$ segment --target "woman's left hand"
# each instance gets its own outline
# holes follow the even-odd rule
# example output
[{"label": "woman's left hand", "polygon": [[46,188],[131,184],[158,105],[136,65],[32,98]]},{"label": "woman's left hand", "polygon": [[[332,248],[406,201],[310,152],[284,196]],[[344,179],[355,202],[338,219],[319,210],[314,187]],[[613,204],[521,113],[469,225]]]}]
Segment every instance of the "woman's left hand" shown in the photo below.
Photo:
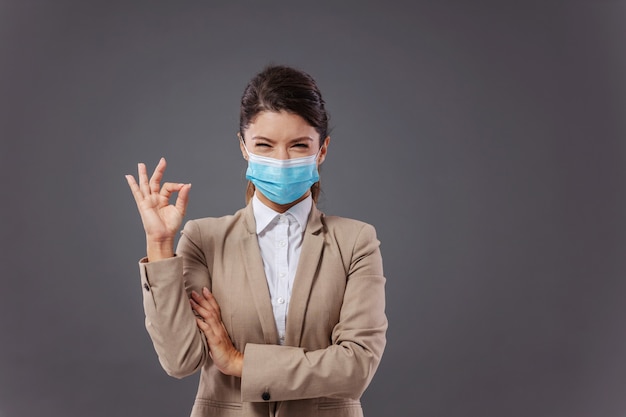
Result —
[{"label": "woman's left hand", "polygon": [[210,350],[210,356],[217,367],[223,374],[241,377],[243,365],[243,353],[239,352],[233,345],[231,340],[221,319],[221,315],[219,305],[209,290],[205,287],[202,291],[202,295],[192,290],[190,302],[194,311],[199,314],[201,318],[196,319],[198,327],[202,330],[206,337]]}]

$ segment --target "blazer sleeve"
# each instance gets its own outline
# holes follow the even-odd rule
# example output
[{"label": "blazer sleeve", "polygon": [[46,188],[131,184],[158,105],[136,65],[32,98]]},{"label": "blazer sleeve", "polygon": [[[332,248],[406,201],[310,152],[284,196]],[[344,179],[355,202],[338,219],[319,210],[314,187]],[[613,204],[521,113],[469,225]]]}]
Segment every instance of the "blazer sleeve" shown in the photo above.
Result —
[{"label": "blazer sleeve", "polygon": [[379,244],[373,226],[364,223],[354,242],[339,322],[333,329],[331,337],[332,344],[326,348],[308,351],[304,348],[276,345],[246,344],[241,388],[243,401],[255,402],[268,401],[281,401],[321,397],[360,398],[373,376],[381,359],[386,342],[387,319],[385,313],[384,279]]},{"label": "blazer sleeve", "polygon": [[191,289],[198,291],[204,286],[210,287],[209,273],[204,254],[194,242],[194,234],[198,234],[197,229],[192,222],[187,222],[177,248],[177,256],[149,263],[145,257],[139,264],[143,290],[143,304],[146,317],[145,324],[163,369],[170,375],[179,378],[192,374],[210,359],[206,340],[196,323],[195,316],[189,302]]}]

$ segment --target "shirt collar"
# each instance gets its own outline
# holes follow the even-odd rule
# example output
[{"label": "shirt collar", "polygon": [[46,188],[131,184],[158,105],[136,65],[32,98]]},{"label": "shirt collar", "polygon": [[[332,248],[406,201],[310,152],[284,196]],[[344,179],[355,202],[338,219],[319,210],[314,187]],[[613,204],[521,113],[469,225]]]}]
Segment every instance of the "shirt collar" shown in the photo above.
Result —
[{"label": "shirt collar", "polygon": [[[265,230],[274,219],[280,214],[262,203],[255,193],[252,199],[252,205],[256,226],[256,233],[258,234]],[[302,229],[304,230],[312,207],[312,198],[310,194],[306,198],[290,208],[283,214],[291,214],[296,220]]]}]

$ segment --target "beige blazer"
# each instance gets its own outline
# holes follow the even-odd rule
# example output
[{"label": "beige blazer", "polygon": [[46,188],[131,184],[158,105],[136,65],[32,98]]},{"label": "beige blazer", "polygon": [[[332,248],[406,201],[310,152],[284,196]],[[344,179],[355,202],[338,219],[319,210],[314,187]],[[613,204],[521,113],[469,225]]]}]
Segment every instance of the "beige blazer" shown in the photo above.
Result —
[{"label": "beige blazer", "polygon": [[[237,416],[334,417],[363,416],[359,399],[374,375],[384,350],[387,325],[382,264],[378,241],[373,226],[350,219],[324,215],[313,205],[305,232],[287,317],[285,346],[278,345],[278,337],[262,260],[258,246],[252,204],[230,216],[192,220],[185,225],[174,258],[153,262],[140,261],[147,328],[162,366],[168,374],[180,378],[201,370],[197,396],[191,413],[192,417],[209,416],[232,417]],[[212,363],[204,335],[197,327],[188,299],[192,288],[199,293],[204,285],[210,288],[220,306],[224,324],[236,348],[245,354],[242,378],[223,375]]]}]

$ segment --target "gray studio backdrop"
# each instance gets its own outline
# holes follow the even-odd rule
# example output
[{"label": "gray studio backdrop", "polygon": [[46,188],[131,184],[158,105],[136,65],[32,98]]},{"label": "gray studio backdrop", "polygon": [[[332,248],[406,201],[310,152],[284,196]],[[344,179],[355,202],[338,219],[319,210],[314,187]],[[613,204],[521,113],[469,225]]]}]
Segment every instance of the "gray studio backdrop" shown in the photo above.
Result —
[{"label": "gray studio backdrop", "polygon": [[124,179],[141,160],[153,168],[161,155],[169,159],[168,180],[193,182],[188,218],[229,214],[244,205],[244,164],[237,145],[238,101],[247,80],[267,63],[284,63],[305,69],[318,80],[332,116],[332,142],[322,172],[324,193],[319,206],[328,213],[361,219],[377,226],[387,277],[388,347],[376,377],[363,398],[366,416],[525,417],[626,417],[626,63],[626,5],[624,1],[431,1],[396,2],[59,1],[1,0],[0,5],[0,172],[2,179],[0,282],[0,417],[60,416],[186,416],[194,400],[197,376],[176,381],[161,370],[144,326],[137,261],[145,252],[140,220]]}]

